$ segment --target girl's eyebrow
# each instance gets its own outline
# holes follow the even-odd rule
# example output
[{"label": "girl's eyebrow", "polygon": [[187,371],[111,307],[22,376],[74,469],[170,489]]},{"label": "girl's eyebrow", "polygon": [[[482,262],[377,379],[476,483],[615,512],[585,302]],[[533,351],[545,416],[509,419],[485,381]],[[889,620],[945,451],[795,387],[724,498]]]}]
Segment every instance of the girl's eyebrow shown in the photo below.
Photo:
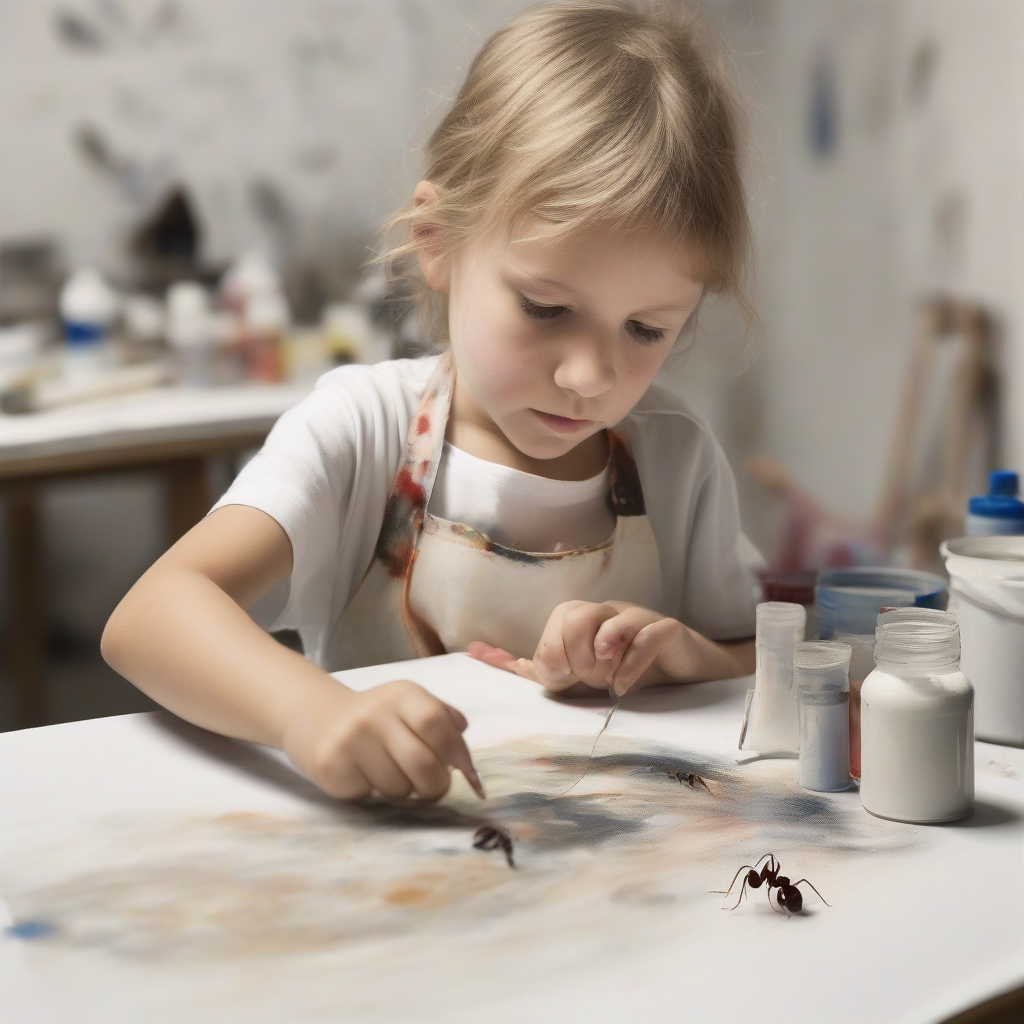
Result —
[{"label": "girl's eyebrow", "polygon": [[[578,297],[574,289],[564,283],[516,268],[512,272],[512,276],[523,283],[528,282],[548,287]],[[634,316],[655,315],[662,313],[690,314],[695,304],[670,304],[648,307],[634,311]]]},{"label": "girl's eyebrow", "polygon": [[547,278],[522,270],[514,269],[512,272],[513,276],[523,282],[528,282],[545,286],[574,295],[578,294],[572,288],[562,282]]}]

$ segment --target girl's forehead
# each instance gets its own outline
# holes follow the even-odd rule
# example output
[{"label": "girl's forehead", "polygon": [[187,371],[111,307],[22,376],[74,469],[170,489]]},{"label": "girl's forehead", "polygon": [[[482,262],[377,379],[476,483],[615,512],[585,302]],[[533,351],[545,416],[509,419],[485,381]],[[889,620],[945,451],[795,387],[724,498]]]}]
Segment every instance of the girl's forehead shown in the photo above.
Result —
[{"label": "girl's forehead", "polygon": [[624,230],[613,225],[599,223],[560,234],[552,234],[549,230],[524,228],[514,233],[507,230],[494,234],[484,248],[501,268],[548,283],[566,283],[564,278],[602,276],[609,273],[643,277],[652,284],[668,287],[697,283],[702,280],[699,261],[692,247],[655,230],[634,229]]}]

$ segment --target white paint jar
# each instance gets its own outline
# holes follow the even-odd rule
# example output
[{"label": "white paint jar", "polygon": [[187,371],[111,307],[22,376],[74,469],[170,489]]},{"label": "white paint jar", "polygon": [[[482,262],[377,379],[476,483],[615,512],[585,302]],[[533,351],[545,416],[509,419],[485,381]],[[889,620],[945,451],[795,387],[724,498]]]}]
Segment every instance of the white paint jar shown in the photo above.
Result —
[{"label": "white paint jar", "polygon": [[994,742],[1024,746],[1024,536],[977,536],[949,540],[940,547],[950,576],[950,610],[956,613],[959,622],[962,648],[961,666],[975,687],[975,727],[978,738]]},{"label": "white paint jar", "polygon": [[867,811],[881,817],[913,823],[934,823],[957,820],[971,813],[974,801],[973,687],[959,667],[960,641],[955,615],[933,610],[910,607],[880,614],[876,631],[875,668],[867,677],[861,690],[861,802]]},{"label": "white paint jar", "polygon": [[850,700],[849,671],[852,649],[848,644],[819,641],[800,643],[795,652],[794,672],[799,714],[799,746],[798,783],[803,788],[819,792],[836,792],[850,787],[849,761],[849,718]]}]

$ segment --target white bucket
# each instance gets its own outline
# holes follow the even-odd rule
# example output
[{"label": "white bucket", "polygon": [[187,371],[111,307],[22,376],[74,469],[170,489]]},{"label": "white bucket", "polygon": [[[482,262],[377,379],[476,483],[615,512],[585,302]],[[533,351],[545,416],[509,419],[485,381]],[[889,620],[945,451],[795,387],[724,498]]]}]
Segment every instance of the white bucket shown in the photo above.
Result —
[{"label": "white bucket", "polygon": [[943,542],[941,549],[950,578],[949,610],[957,614],[961,636],[961,669],[975,688],[974,722],[976,738],[1024,747],[1024,536],[971,536]]}]

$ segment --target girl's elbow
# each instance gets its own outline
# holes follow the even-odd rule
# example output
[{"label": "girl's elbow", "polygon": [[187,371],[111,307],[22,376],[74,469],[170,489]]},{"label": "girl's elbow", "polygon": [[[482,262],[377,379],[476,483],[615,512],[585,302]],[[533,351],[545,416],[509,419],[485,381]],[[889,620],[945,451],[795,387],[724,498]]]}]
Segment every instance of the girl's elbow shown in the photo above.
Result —
[{"label": "girl's elbow", "polygon": [[127,637],[129,628],[127,622],[128,617],[125,611],[126,596],[118,605],[110,615],[103,630],[100,641],[100,653],[106,663],[116,671],[121,672],[122,661],[127,645]]}]

